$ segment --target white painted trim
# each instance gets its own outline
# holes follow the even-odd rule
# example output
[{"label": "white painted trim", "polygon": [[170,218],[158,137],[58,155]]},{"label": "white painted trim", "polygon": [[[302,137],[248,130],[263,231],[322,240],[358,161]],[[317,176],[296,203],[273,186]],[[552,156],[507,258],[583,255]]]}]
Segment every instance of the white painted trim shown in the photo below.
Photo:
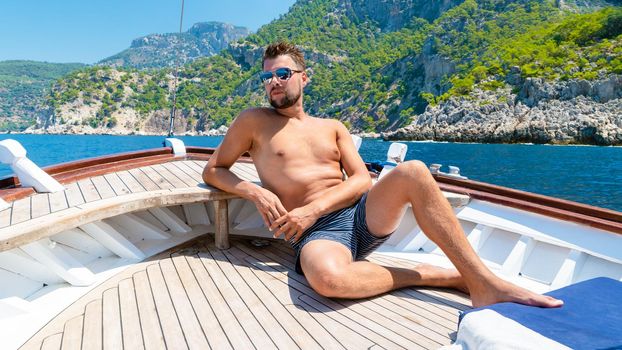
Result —
[{"label": "white painted trim", "polygon": [[6,319],[25,314],[32,312],[33,310],[31,303],[21,298],[15,297],[8,297],[0,299],[0,319]]},{"label": "white painted trim", "polygon": [[91,271],[75,259],[60,246],[56,244],[47,237],[38,241],[26,244],[20,247],[24,251],[66,281],[75,286],[87,286],[95,282],[95,276]]},{"label": "white painted trim", "polygon": [[131,213],[127,214],[121,215],[106,219],[105,220],[121,227],[124,232],[131,232],[136,235],[140,236],[145,239],[167,239],[172,236],[154,225]]},{"label": "white painted trim", "polygon": [[99,257],[100,258],[114,256],[114,253],[109,250],[96,240],[78,228],[74,228],[54,235],[49,237],[54,241],[76,249],[78,249],[95,257]]},{"label": "white painted trim", "polygon": [[492,227],[486,226],[482,224],[477,224],[473,230],[467,234],[467,239],[475,251],[478,252],[481,248],[493,229]]},{"label": "white painted trim", "polygon": [[[23,276],[37,282],[49,284],[61,283],[65,281],[56,274],[48,269],[38,261],[33,258],[24,251],[18,248],[13,249],[0,253],[0,267],[6,270]],[[2,288],[10,288],[10,286],[6,286]]]},{"label": "white painted trim", "polygon": [[18,141],[11,139],[0,141],[0,161],[10,166],[23,187],[33,187],[38,192],[54,192],[63,191],[64,187],[48,174],[26,157],[26,150]]},{"label": "white painted trim", "polygon": [[145,259],[145,255],[139,249],[120,233],[108,224],[100,221],[92,223],[84,224],[79,228],[95,239],[102,245],[116,254],[120,257],[139,260]]},{"label": "white painted trim", "polygon": [[149,208],[148,211],[173,232],[184,233],[189,233],[193,229],[189,226],[169,209],[165,207],[155,207],[153,208]]},{"label": "white painted trim", "polygon": [[177,156],[185,156],[186,154],[186,149],[184,144],[182,140],[175,138],[166,138],[165,141],[165,146],[170,147],[172,147],[174,155]]},{"label": "white painted trim", "polygon": [[568,285],[572,283],[577,272],[581,270],[587,259],[588,255],[585,253],[575,250],[571,250],[566,258],[564,262],[551,283],[551,289],[557,289]]},{"label": "white painted trim", "polygon": [[502,266],[502,272],[509,276],[517,276],[520,272],[526,260],[530,255],[535,245],[536,241],[528,236],[521,236],[508,256]]},{"label": "white painted trim", "polygon": [[254,229],[258,228],[265,227],[265,224],[263,219],[259,213],[258,211],[257,211],[240,222],[236,225],[234,227],[235,230],[241,230]]},{"label": "white painted trim", "polygon": [[186,204],[182,205],[187,222],[189,226],[193,226],[202,224],[203,225],[209,225],[211,224],[207,210],[206,205],[202,202],[198,202],[200,203],[196,203]]}]

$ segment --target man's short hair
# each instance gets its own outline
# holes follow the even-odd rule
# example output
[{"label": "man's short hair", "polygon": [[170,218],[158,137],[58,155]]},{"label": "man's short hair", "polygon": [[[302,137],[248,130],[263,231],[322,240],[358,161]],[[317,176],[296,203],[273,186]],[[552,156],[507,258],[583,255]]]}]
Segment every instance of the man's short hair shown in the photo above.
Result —
[{"label": "man's short hair", "polygon": [[272,59],[282,55],[289,55],[298,66],[298,68],[303,70],[306,68],[303,53],[299,48],[294,45],[283,41],[271,44],[265,49],[262,62],[262,67],[266,59]]}]

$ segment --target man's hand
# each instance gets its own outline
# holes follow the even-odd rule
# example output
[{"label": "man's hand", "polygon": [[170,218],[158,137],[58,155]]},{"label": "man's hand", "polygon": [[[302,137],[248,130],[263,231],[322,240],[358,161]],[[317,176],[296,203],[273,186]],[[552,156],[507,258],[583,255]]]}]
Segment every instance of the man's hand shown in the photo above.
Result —
[{"label": "man's hand", "polygon": [[318,218],[317,211],[307,206],[297,208],[282,216],[272,223],[270,227],[271,231],[278,229],[274,234],[275,238],[279,236],[284,235],[285,240],[294,242],[298,241],[302,233],[316,222]]},{"label": "man's hand", "polygon": [[262,217],[266,226],[271,227],[276,220],[281,217],[288,213],[286,209],[283,206],[279,198],[272,192],[268,190],[261,187],[257,187],[257,192],[253,197],[253,201]]}]

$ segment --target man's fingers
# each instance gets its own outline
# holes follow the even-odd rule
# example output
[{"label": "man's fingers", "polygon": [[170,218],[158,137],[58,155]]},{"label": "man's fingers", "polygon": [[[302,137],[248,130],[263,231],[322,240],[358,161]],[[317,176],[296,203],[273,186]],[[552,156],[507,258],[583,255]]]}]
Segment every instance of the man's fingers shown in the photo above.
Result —
[{"label": "man's fingers", "polygon": [[270,227],[270,230],[273,230],[280,226],[285,222],[286,218],[285,216],[281,216],[272,223]]},{"label": "man's fingers", "polygon": [[272,224],[278,219],[282,217],[278,211],[275,207],[271,207],[270,210],[271,215],[273,216],[273,220],[271,221],[271,225]]},{"label": "man's fingers", "polygon": [[270,226],[269,220],[266,214],[260,211],[259,211],[262,217],[264,222],[267,227],[271,227]]},{"label": "man's fingers", "polygon": [[291,242],[295,243],[298,242],[302,233],[302,230],[298,230],[300,229],[296,230],[293,237],[293,241]]},{"label": "man's fingers", "polygon": [[287,240],[288,240],[292,242],[296,242],[299,235],[298,230],[299,232],[298,226],[296,225],[291,225],[289,231],[288,229]]},{"label": "man's fingers", "polygon": [[269,209],[265,214],[268,220],[267,226],[270,227],[272,224],[276,219],[273,214]]},{"label": "man's fingers", "polygon": [[285,234],[284,238],[287,239],[288,239],[288,233],[289,223],[284,223],[286,224],[281,225],[276,232],[275,231],[274,237],[277,237],[283,234]]},{"label": "man's fingers", "polygon": [[286,209],[285,209],[280,201],[279,200],[276,204],[276,208],[279,214],[279,217],[286,215],[288,213]]}]

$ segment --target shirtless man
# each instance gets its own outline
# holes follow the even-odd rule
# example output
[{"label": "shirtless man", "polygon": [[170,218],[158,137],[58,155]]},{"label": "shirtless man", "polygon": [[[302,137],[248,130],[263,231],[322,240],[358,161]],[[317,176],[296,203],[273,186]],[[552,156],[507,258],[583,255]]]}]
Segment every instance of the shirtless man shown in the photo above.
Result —
[{"label": "shirtless man", "polygon": [[[417,160],[400,164],[373,186],[367,170],[352,141],[347,129],[339,121],[311,117],[303,111],[303,89],[309,81],[302,53],[292,44],[278,43],[269,46],[264,53],[263,71],[260,76],[272,108],[251,108],[241,113],[231,125],[221,145],[210,159],[202,175],[206,183],[254,202],[275,237],[282,236],[292,244],[297,254],[297,271],[304,273],[311,286],[322,296],[344,298],[364,298],[407,286],[453,287],[469,292],[474,307],[507,301],[546,307],[562,306],[562,301],[533,293],[498,278],[484,265],[469,244],[451,208],[425,165]],[[361,260],[395,231],[409,203],[420,226],[429,238],[443,250],[458,270],[449,270],[422,264],[412,269],[386,267]],[[252,156],[263,187],[242,180],[228,170],[246,150]],[[343,180],[342,169],[347,173],[347,179]]]}]

